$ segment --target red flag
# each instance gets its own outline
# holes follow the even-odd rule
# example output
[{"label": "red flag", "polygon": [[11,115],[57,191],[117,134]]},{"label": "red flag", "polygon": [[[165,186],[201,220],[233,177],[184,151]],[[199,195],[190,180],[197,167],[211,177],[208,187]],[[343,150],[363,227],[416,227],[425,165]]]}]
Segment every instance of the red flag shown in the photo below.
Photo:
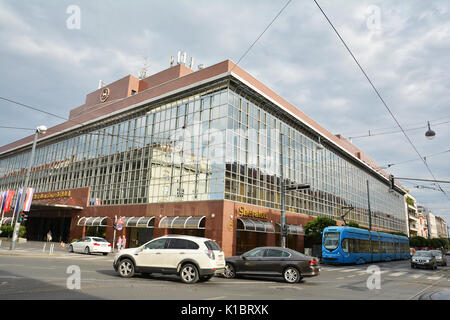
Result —
[{"label": "red flag", "polygon": [[6,199],[4,210],[5,213],[9,212],[10,210],[12,199],[15,193],[16,192],[12,190],[8,190],[7,194]]}]

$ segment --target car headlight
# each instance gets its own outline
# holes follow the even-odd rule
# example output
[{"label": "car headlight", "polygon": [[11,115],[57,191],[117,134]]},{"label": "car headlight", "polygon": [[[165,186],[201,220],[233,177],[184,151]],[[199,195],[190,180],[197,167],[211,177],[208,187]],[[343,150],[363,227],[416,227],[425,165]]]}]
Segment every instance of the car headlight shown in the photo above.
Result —
[{"label": "car headlight", "polygon": [[425,260],[426,263],[429,263],[431,261],[429,260]]}]

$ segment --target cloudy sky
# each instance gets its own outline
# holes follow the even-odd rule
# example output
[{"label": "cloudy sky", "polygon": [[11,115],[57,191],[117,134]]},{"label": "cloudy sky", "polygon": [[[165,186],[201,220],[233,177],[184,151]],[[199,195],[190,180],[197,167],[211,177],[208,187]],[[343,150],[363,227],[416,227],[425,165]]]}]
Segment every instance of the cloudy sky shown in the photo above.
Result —
[{"label": "cloudy sky", "polygon": [[[288,0],[244,0],[96,1],[76,1],[0,0],[0,96],[27,104],[66,117],[71,109],[83,104],[86,94],[96,90],[100,79],[108,83],[130,74],[137,75],[147,57],[151,74],[167,68],[169,57],[180,50],[195,58],[195,64],[212,65],[228,58],[236,63]],[[399,129],[317,7],[313,0],[293,0],[240,63],[242,67],[333,133],[353,137],[352,142],[373,158],[381,166],[392,165],[389,172],[399,177],[433,179],[426,167]],[[436,179],[450,180],[450,136],[450,77],[448,71],[450,64],[450,6],[448,1],[381,1],[319,0],[320,4],[362,65],[402,126],[408,135],[420,154],[425,157]],[[31,128],[43,124],[49,127],[61,123],[60,119],[0,101],[0,126]],[[401,181],[421,203],[450,222],[450,201],[443,193],[429,188],[437,188],[430,183]],[[8,144],[33,132],[24,130],[0,129],[0,145]],[[431,141],[424,137],[428,120],[437,136]],[[450,198],[450,184],[441,185]],[[74,16],[73,6],[79,9],[80,16]],[[393,131],[398,133],[374,135]]]}]

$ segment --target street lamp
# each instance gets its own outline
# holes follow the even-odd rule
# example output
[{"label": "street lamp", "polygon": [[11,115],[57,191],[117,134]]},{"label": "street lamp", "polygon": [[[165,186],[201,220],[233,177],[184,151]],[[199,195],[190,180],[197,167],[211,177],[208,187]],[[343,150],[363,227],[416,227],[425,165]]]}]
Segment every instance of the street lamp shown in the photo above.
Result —
[{"label": "street lamp", "polygon": [[435,136],[436,135],[434,131],[433,130],[432,131],[430,127],[430,123],[428,120],[428,130],[425,134],[426,138],[430,140],[432,140]]},{"label": "street lamp", "polygon": [[18,223],[18,218],[23,208],[24,203],[28,186],[29,179],[31,170],[33,163],[38,135],[41,134],[45,134],[48,128],[42,125],[37,127],[35,133],[31,153],[29,162],[24,184],[22,190],[22,196],[21,194],[18,207],[17,214],[14,219],[15,225],[11,243],[10,250],[14,250],[16,245],[20,227],[20,223]]}]

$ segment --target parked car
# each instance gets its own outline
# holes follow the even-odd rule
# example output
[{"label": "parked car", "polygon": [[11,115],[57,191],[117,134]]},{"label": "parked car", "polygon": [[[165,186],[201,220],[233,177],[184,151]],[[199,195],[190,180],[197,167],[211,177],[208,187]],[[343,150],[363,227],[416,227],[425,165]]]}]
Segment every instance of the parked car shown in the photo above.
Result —
[{"label": "parked car", "polygon": [[411,259],[411,267],[413,268],[420,267],[424,267],[432,269],[436,269],[437,267],[437,262],[435,256],[433,255],[431,251],[420,250],[422,251],[417,251]]},{"label": "parked car", "polygon": [[195,283],[200,280],[205,281],[209,280],[214,275],[223,273],[225,265],[224,253],[218,244],[213,240],[206,238],[192,236],[178,235],[167,235],[150,241],[140,247],[121,250],[115,257],[113,264],[114,269],[123,277],[127,278],[133,277],[135,273],[149,274],[153,273],[176,274],[180,276],[182,282],[190,284]]},{"label": "parked car", "polygon": [[438,250],[430,250],[435,257],[437,262],[437,265],[442,266],[446,266],[447,264],[446,257],[444,256],[443,255],[442,251]]},{"label": "parked car", "polygon": [[102,253],[104,256],[111,252],[111,245],[108,241],[103,238],[99,237],[86,237],[74,242],[69,245],[69,252],[76,252],[88,254],[95,253]]},{"label": "parked car", "polygon": [[310,257],[291,249],[279,247],[259,247],[240,255],[226,258],[226,263],[224,277],[229,278],[233,278],[237,275],[282,276],[287,283],[297,283],[304,277],[311,277],[319,275],[319,262],[317,258]]}]

